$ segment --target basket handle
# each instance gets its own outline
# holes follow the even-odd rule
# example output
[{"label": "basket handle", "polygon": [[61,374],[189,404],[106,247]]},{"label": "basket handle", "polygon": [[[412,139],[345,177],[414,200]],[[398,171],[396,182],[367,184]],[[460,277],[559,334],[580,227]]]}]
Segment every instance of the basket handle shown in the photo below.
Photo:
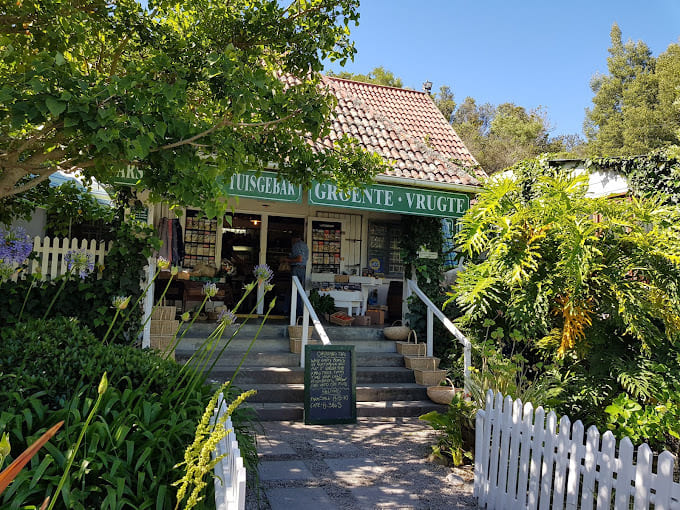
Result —
[{"label": "basket handle", "polygon": [[300,325],[301,321],[303,320],[303,316],[298,316],[296,320],[296,325]]},{"label": "basket handle", "polygon": [[[407,339],[407,343],[410,343],[411,336],[413,335],[414,339],[414,344],[418,344],[418,340],[417,335],[415,330],[411,329],[409,332]],[[398,322],[400,322],[399,320]]]},{"label": "basket handle", "polygon": [[455,386],[453,382],[450,378],[446,377],[445,380],[449,385],[450,383],[451,388],[455,391]]},{"label": "basket handle", "polygon": [[395,326],[399,324],[399,325],[403,325],[403,322],[401,320],[397,320],[393,322],[391,326]]}]

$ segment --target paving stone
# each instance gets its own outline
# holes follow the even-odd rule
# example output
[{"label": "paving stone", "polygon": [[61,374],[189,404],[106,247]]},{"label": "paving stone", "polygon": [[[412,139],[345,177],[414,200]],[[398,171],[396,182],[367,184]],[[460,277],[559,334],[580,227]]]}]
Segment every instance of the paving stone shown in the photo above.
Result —
[{"label": "paving stone", "polygon": [[264,490],[268,501],[272,510],[334,510],[338,508],[331,500],[322,488],[313,488],[300,487],[296,488],[276,488]]},{"label": "paving stone", "polygon": [[295,461],[262,461],[259,468],[260,480],[264,481],[283,480],[307,480],[315,478],[303,462],[295,460]]},{"label": "paving stone", "polygon": [[359,508],[388,508],[411,509],[416,508],[419,498],[417,494],[413,494],[400,487],[370,486],[365,487],[358,487],[350,489],[351,494],[359,503]]},{"label": "paving stone", "polygon": [[290,455],[296,455],[295,451],[287,442],[268,437],[259,437],[258,440],[257,450],[260,457]]}]

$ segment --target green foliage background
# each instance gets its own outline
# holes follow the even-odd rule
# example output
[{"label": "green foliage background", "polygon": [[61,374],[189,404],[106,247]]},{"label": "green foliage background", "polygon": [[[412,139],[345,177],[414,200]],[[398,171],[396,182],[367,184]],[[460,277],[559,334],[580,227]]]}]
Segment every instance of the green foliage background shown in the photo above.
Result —
[{"label": "green foliage background", "polygon": [[[490,343],[508,360],[520,350],[522,356],[516,376],[538,381],[549,377],[563,387],[561,402],[556,403],[558,410],[573,418],[605,427],[609,421],[604,409],[622,393],[644,406],[669,400],[666,392],[676,393],[680,363],[680,211],[674,206],[665,206],[663,198],[615,200],[585,198],[588,177],[574,177],[548,165],[546,158],[521,163],[512,168],[514,176],[492,179],[464,218],[458,242],[472,261],[459,276],[452,295],[465,314],[459,321],[478,348],[474,365],[480,367],[480,350]],[[666,428],[662,434],[672,443],[673,431]]]}]

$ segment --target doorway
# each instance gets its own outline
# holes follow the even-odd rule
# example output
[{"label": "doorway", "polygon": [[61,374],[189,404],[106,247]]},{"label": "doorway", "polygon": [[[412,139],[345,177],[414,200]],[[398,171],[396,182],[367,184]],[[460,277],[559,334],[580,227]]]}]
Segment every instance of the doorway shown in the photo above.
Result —
[{"label": "doorway", "polygon": [[[221,269],[225,272],[234,297],[239,300],[245,284],[253,281],[253,269],[258,264],[260,255],[260,242],[262,219],[260,215],[251,214],[235,213],[224,218],[222,229]],[[249,313],[256,306],[257,298],[256,293],[251,292],[241,305],[238,313]]]},{"label": "doorway", "polygon": [[305,218],[300,218],[277,216],[268,216],[266,262],[274,272],[273,282],[274,288],[266,300],[267,305],[276,296],[276,304],[272,313],[278,315],[289,315],[290,310],[291,280],[290,266],[281,263],[281,259],[288,256],[291,250],[292,240],[296,236],[304,240],[305,224]]}]

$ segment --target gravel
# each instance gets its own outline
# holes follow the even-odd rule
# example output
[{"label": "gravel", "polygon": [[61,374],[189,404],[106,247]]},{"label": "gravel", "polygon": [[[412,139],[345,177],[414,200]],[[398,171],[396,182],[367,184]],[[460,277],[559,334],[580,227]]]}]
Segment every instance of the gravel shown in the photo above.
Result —
[{"label": "gravel", "polygon": [[330,425],[307,425],[297,422],[264,422],[264,435],[259,437],[258,451],[260,456],[262,478],[259,482],[259,491],[248,490],[246,509],[296,510],[309,507],[317,510],[386,508],[421,509],[453,509],[476,508],[476,502],[472,496],[473,476],[471,467],[451,468],[427,459],[438,433],[416,418],[359,418],[356,424]]}]

